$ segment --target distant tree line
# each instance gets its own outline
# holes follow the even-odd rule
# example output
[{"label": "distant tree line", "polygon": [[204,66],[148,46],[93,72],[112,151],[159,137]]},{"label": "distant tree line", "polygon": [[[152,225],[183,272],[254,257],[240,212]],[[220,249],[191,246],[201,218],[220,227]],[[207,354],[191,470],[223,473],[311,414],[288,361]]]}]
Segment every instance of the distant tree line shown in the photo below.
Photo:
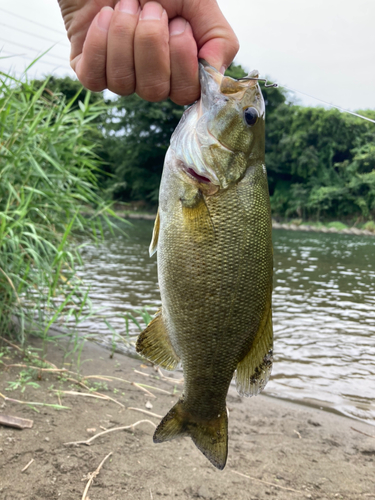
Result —
[{"label": "distant tree line", "polygon": [[[375,125],[352,115],[333,109],[300,106],[291,100],[287,92],[279,88],[266,88],[262,88],[266,104],[266,158],[273,215],[280,218],[323,219],[355,219],[368,220],[375,219]],[[108,174],[100,180],[111,199],[125,201],[144,200],[150,205],[157,205],[158,191],[164,160],[170,137],[185,109],[169,100],[158,103],[145,102],[136,95],[127,97],[118,97],[113,100],[107,100],[107,112],[96,118],[97,132],[91,137],[97,144],[97,153],[104,161],[103,169]],[[68,78],[62,79],[51,78],[47,87],[55,93],[60,92],[70,98],[80,89],[79,83]],[[238,78],[246,74],[240,65],[233,65],[227,71],[227,75]],[[371,118],[375,119],[375,109],[361,112]],[[99,101],[102,95],[98,94],[93,97]],[[83,89],[81,100],[86,95]]]}]

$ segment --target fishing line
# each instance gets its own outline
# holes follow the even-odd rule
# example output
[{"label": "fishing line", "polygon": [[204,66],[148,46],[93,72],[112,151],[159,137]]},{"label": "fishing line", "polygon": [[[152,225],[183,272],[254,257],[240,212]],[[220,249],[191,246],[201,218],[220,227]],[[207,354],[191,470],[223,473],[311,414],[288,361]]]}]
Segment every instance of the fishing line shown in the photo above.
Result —
[{"label": "fishing line", "polygon": [[260,81],[264,83],[265,88],[276,88],[281,87],[293,92],[298,93],[316,100],[329,106],[350,114],[375,124],[375,120],[367,117],[334,104],[313,96],[309,94],[292,88],[285,85],[281,85],[277,83],[269,84],[267,79],[251,77],[245,77],[238,80],[255,80]]}]

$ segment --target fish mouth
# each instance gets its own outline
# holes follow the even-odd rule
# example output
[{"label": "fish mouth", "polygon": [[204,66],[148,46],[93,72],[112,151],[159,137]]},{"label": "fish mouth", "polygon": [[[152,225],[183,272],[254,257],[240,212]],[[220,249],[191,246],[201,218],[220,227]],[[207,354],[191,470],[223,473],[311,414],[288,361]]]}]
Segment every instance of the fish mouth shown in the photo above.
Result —
[{"label": "fish mouth", "polygon": [[185,167],[185,169],[184,169],[187,174],[191,176],[196,180],[201,183],[210,184],[212,183],[211,179],[210,179],[199,174],[192,168],[190,167]]}]

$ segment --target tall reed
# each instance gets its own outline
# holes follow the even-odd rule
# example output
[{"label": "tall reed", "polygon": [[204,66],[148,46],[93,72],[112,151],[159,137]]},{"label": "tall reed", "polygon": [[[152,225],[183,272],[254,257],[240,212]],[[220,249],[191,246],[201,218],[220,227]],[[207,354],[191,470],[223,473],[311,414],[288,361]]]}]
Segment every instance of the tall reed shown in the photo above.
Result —
[{"label": "tall reed", "polygon": [[[105,110],[104,103],[90,103],[90,92],[81,102],[78,94],[68,103],[62,95],[56,95],[48,91],[48,79],[42,86],[25,78],[20,80],[1,72],[0,79],[0,335],[17,337],[23,343],[26,338],[25,324],[37,323],[39,330],[46,334],[51,324],[63,316],[74,316],[78,321],[87,306],[88,295],[75,276],[75,267],[80,261],[80,245],[74,235],[78,233],[98,239],[103,233],[103,223],[111,228],[112,223],[109,218],[113,213],[103,200],[98,189],[97,176],[100,160],[95,153],[95,144],[89,137],[95,137],[96,126],[94,122]],[[89,206],[94,209],[90,218],[83,215]],[[19,326],[14,328],[16,318]]]}]

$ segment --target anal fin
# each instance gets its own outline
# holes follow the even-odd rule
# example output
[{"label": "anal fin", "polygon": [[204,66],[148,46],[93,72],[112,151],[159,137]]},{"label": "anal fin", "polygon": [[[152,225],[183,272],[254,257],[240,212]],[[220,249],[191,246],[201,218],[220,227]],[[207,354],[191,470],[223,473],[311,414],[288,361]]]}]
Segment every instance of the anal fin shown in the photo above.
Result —
[{"label": "anal fin", "polygon": [[269,379],[271,374],[273,359],[273,339],[272,316],[271,300],[269,300],[269,305],[266,309],[264,316],[254,340],[248,353],[237,365],[235,380],[238,393],[242,396],[253,396],[258,394],[263,390]]},{"label": "anal fin", "polygon": [[176,368],[179,362],[179,358],[173,348],[163,321],[161,309],[159,310],[153,319],[138,337],[136,345],[136,351],[154,363],[168,370],[172,370]]},{"label": "anal fin", "polygon": [[178,437],[187,436],[191,437],[194,443],[197,447],[215,467],[221,470],[225,467],[227,459],[228,449],[228,417],[226,408],[224,406],[218,416],[209,420],[195,418],[189,413],[184,410],[184,406],[183,399],[180,399],[162,420],[156,430],[153,439],[155,443],[159,443],[171,440]]}]

